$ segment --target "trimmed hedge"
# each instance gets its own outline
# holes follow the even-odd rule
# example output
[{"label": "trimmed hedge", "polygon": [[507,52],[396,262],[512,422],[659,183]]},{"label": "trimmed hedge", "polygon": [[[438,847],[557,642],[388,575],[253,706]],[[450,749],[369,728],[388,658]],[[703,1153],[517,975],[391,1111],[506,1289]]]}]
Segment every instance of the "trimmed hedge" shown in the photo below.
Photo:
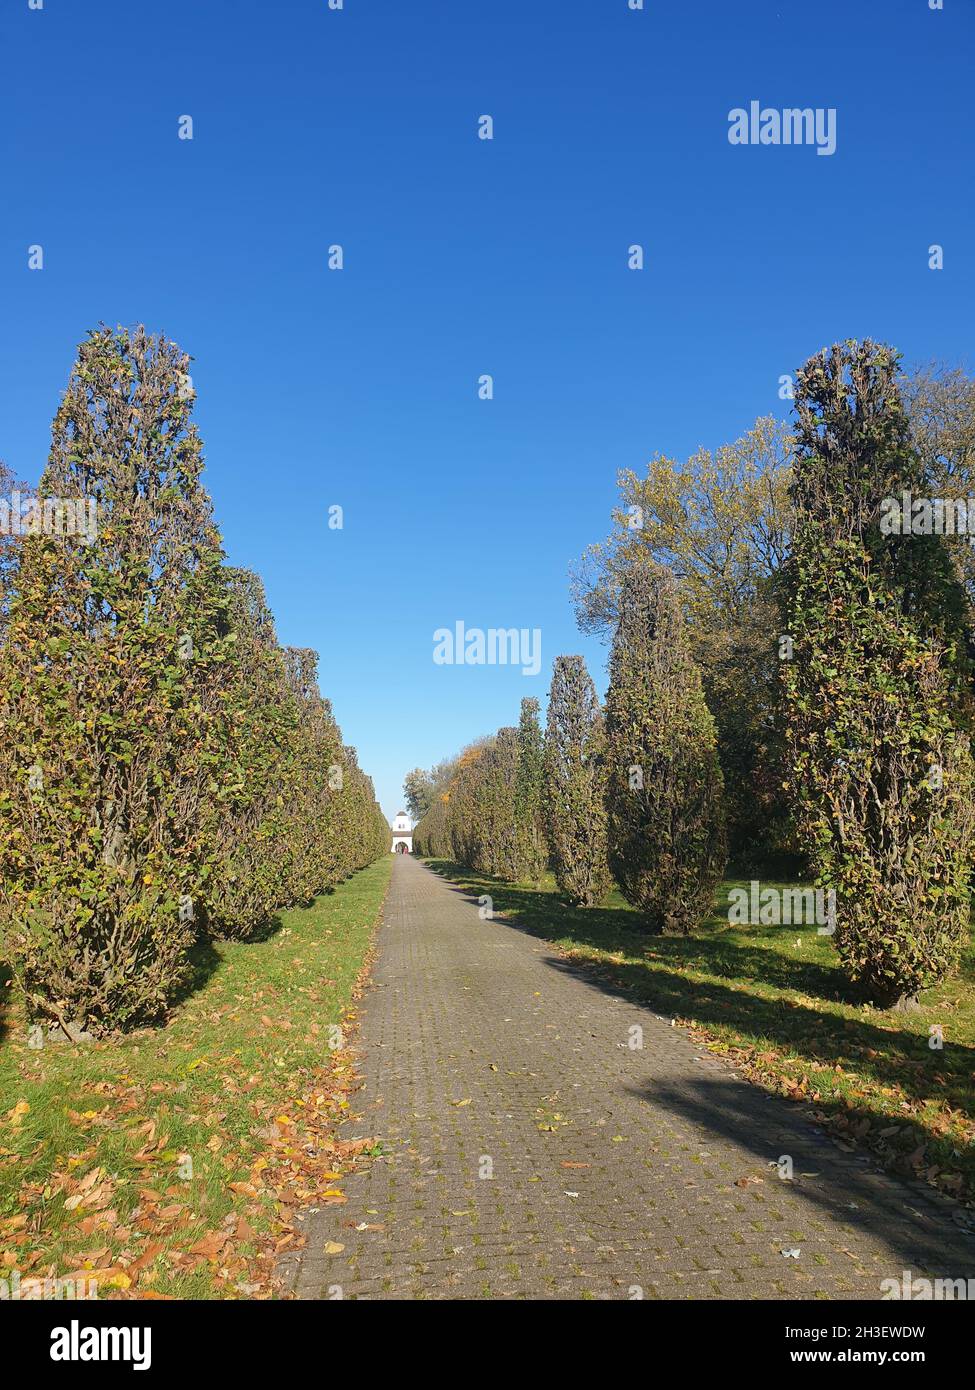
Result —
[{"label": "trimmed hedge", "polygon": [[557,887],[576,905],[596,905],[610,888],[607,851],[605,796],[605,724],[597,693],[581,656],[560,656],[555,660],[550,691],[544,749],[544,790],[546,830]]},{"label": "trimmed hedge", "polygon": [[2,947],[33,1018],[61,1024],[67,1032],[104,1033],[163,1015],[188,978],[187,950],[201,931],[244,937],[269,923],[276,909],[308,899],[388,850],[386,819],[314,682],[315,654],[281,652],[258,578],[226,566],[208,495],[201,484],[202,445],[193,422],[189,360],[175,344],[139,329],[94,330],[82,345],[53,426],[51,454],[39,488],[41,497],[94,502],[98,533],[92,541],[36,530],[4,553],[0,661],[0,901]]},{"label": "trimmed hedge", "polygon": [[651,930],[666,934],[688,933],[712,908],[715,889],[726,863],[723,781],[717,753],[715,725],[704,698],[700,673],[692,657],[677,587],[666,572],[641,559],[626,577],[610,661],[610,683],[606,701],[608,866],[627,900],[645,914]]}]

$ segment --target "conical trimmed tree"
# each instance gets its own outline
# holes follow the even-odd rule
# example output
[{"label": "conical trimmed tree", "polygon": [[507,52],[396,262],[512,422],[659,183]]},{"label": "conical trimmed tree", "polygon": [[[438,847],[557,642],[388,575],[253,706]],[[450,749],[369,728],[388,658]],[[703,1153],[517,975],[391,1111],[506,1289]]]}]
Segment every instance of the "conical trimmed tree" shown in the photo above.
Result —
[{"label": "conical trimmed tree", "polygon": [[544,794],[546,833],[557,885],[572,903],[588,907],[599,903],[611,884],[607,862],[605,788],[605,724],[597,693],[581,655],[556,657],[549,696],[544,751]]},{"label": "conical trimmed tree", "polygon": [[517,872],[519,880],[534,883],[538,882],[546,866],[546,849],[542,813],[543,777],[543,739],[539,719],[539,701],[531,696],[521,700],[520,720],[518,732],[518,757],[513,809],[516,828],[518,861]]},{"label": "conical trimmed tree", "polygon": [[897,355],[885,347],[868,342],[835,346],[810,360],[797,377],[798,432],[793,491],[795,526],[790,580],[793,659],[784,666],[792,763],[791,789],[820,881],[836,894],[836,946],[851,980],[878,1005],[910,1005],[918,991],[954,970],[970,921],[970,871],[973,836],[970,673],[964,653],[962,596],[940,535],[910,535],[910,520],[899,513],[904,490],[925,497],[924,470],[910,443],[908,423],[899,393]]},{"label": "conical trimmed tree", "polygon": [[226,658],[218,673],[225,694],[223,735],[226,752],[212,802],[208,834],[213,846],[213,868],[206,892],[206,924],[212,935],[244,939],[268,924],[277,908],[288,902],[288,859],[294,809],[289,790],[297,757],[300,732],[297,703],[287,680],[284,656],[276,641],[274,625],[260,578],[249,571],[227,568],[224,575],[228,593],[229,635]]},{"label": "conical trimmed tree", "polygon": [[220,706],[214,674],[227,630],[220,544],[201,479],[202,447],[191,417],[188,359],[172,342],[135,331],[102,328],[83,343],[53,424],[51,453],[39,490],[43,498],[83,504],[87,536],[44,532],[24,535],[9,584],[7,633],[0,654],[0,698],[4,732],[0,754],[0,881],[8,957],[33,1017],[96,1033],[152,1018],[165,1010],[186,975],[186,951],[211,864],[205,833],[205,808],[220,773]]},{"label": "conical trimmed tree", "polygon": [[284,653],[288,684],[297,703],[299,724],[295,755],[286,795],[291,802],[291,827],[288,901],[307,904],[326,887],[343,877],[343,849],[340,839],[340,804],[347,778],[340,733],[329,702],[322,697],[318,684],[318,654],[311,648],[286,647]]},{"label": "conical trimmed tree", "polygon": [[689,933],[713,905],[714,891],[726,861],[722,777],[716,749],[715,726],[704,699],[700,674],[691,655],[678,592],[670,577],[646,561],[637,561],[624,580],[610,663],[610,682],[606,705],[608,858],[610,869],[628,901],[645,913],[652,931],[667,934]]},{"label": "conical trimmed tree", "polygon": [[513,807],[513,788],[517,780],[519,747],[518,728],[505,727],[498,730],[493,743],[474,766],[477,772],[469,815],[475,850],[472,862],[475,868],[509,882],[517,882],[520,876],[518,833]]}]

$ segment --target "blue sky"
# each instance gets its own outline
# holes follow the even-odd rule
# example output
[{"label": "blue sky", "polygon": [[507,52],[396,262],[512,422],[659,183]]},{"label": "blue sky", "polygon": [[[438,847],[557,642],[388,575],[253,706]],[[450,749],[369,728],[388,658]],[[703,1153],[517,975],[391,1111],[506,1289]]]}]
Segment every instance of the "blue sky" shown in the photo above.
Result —
[{"label": "blue sky", "polygon": [[[322,0],[50,0],[3,0],[0,28],[4,208],[0,220],[0,455],[29,482],[41,474],[54,410],[79,340],[99,320],[162,329],[192,354],[209,484],[231,560],[263,575],[282,641],[319,649],[322,685],[390,816],[400,807],[402,774],[516,718],[523,694],[546,695],[553,656],[582,650],[602,686],[604,648],[576,633],[566,580],[570,562],[608,531],[617,469],[735,438],[761,413],[785,414],[777,380],[828,341],[865,334],[897,344],[909,359],[972,363],[973,252],[971,71],[975,21],[972,0],[856,0],[648,0],[642,13],[621,0],[351,0],[335,12]],[[433,664],[433,631],[455,624],[542,629],[542,671]],[[838,150],[728,144],[728,111],[754,100],[767,107],[835,107]],[[626,269],[630,244],[646,247],[646,269]],[[44,246],[44,270],[27,270],[27,246]],[[328,246],[343,245],[345,269],[327,270]],[[944,245],[945,270],[928,270],[930,244]],[[476,138],[482,114],[495,118],[494,141]],[[494,376],[494,400],[477,399],[481,374]],[[194,140],[177,139],[179,116],[193,116]],[[328,506],[344,507],[344,529],[328,529]]]}]

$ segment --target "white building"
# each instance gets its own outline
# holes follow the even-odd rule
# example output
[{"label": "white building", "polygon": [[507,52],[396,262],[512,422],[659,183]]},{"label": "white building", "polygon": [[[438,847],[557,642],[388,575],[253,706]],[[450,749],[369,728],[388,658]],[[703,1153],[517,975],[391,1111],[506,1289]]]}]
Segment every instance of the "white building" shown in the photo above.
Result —
[{"label": "white building", "polygon": [[412,853],[412,829],[410,821],[405,812],[400,811],[396,816],[392,824],[392,853]]}]

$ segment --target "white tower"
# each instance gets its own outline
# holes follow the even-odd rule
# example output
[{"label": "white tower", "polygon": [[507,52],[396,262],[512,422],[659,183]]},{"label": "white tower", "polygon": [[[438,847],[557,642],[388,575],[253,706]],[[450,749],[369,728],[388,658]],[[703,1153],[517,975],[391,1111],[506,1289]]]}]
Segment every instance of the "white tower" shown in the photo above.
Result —
[{"label": "white tower", "polygon": [[399,811],[392,824],[392,853],[400,852],[412,853],[412,828],[408,817],[405,812]]}]

